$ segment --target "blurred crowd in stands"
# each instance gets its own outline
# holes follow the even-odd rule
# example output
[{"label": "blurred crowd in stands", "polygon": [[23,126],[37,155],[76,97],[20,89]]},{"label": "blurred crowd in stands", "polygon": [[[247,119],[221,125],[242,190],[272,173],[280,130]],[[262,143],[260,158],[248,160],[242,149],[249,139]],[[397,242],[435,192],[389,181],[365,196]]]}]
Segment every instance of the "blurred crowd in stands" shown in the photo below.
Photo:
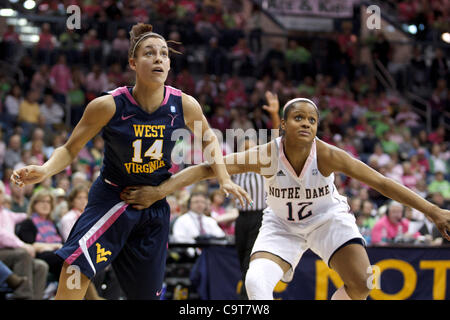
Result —
[{"label": "blurred crowd in stands", "polygon": [[[67,235],[66,219],[75,221],[83,207],[76,200],[79,191],[85,203],[86,189],[99,174],[103,153],[103,141],[100,135],[88,143],[69,168],[38,185],[19,188],[8,181],[13,169],[30,164],[43,164],[57,147],[63,144],[80,118],[87,103],[105,91],[134,83],[134,75],[127,65],[128,31],[135,22],[151,22],[156,32],[181,43],[170,45],[182,53],[171,55],[171,70],[167,83],[198,99],[211,125],[224,135],[227,129],[272,129],[270,118],[263,108],[266,90],[278,94],[281,106],[292,97],[305,97],[314,100],[322,111],[318,136],[323,140],[344,149],[379,172],[403,184],[440,207],[450,209],[450,142],[444,115],[450,108],[450,72],[446,52],[441,48],[433,48],[432,60],[425,60],[424,47],[414,46],[413,58],[404,65],[409,88],[425,88],[423,97],[430,104],[433,116],[431,126],[427,128],[424,116],[399,94],[385,89],[380,82],[358,58],[361,46],[369,46],[373,58],[388,66],[392,55],[392,46],[380,31],[368,39],[359,39],[351,20],[345,21],[338,32],[303,38],[273,39],[260,32],[259,11],[248,17],[243,16],[241,2],[236,0],[219,0],[138,1],[107,1],[82,5],[83,21],[82,30],[69,30],[50,22],[43,23],[39,40],[33,48],[24,47],[12,25],[1,37],[2,61],[17,67],[18,72],[12,75],[0,69],[0,178],[3,182],[0,212],[28,213],[31,220],[38,223],[42,199],[51,202],[52,239],[60,245]],[[440,235],[422,213],[389,201],[384,196],[362,184],[343,175],[336,175],[336,187],[346,196],[362,233],[369,244],[404,242],[411,244],[442,244]],[[216,218],[225,213],[234,212],[234,201],[214,192],[218,185],[213,179],[175,192],[167,199],[171,207],[172,221],[187,211],[187,201],[192,193],[207,193],[205,215]],[[442,10],[443,1],[389,1],[397,4],[399,19],[409,21],[422,19],[433,28],[440,28],[448,22],[448,10]],[[36,11],[41,15],[65,15],[59,1],[42,1]],[[234,230],[232,220],[219,225],[231,241]],[[234,145],[223,145],[224,153],[238,151]],[[173,166],[173,173],[184,168],[183,164]]]},{"label": "blurred crowd in stands", "polygon": [[[433,0],[429,1],[421,0],[410,0],[402,1],[388,1],[392,6],[396,7],[396,11],[400,22],[414,23],[419,26],[418,35],[419,39],[425,39],[431,37],[433,32],[445,32],[449,30],[450,25],[448,5],[448,2],[444,0]],[[424,27],[420,27],[421,24]]]}]

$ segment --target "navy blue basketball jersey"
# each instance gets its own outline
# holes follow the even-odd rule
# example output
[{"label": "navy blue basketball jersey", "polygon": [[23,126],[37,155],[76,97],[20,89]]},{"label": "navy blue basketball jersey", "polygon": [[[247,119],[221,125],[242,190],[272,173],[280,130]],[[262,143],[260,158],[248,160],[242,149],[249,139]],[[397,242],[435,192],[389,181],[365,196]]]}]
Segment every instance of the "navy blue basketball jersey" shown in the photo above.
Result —
[{"label": "navy blue basketball jersey", "polygon": [[164,99],[160,107],[150,114],[140,107],[131,94],[133,87],[124,86],[103,94],[112,94],[116,105],[116,112],[110,121],[103,129],[102,134],[105,144],[104,159],[101,174],[107,181],[118,186],[137,185],[149,185],[156,186],[171,176],[169,170],[171,166],[171,154],[176,141],[172,141],[171,137],[174,130],[185,127],[182,105],[181,91],[169,86],[165,86]]}]

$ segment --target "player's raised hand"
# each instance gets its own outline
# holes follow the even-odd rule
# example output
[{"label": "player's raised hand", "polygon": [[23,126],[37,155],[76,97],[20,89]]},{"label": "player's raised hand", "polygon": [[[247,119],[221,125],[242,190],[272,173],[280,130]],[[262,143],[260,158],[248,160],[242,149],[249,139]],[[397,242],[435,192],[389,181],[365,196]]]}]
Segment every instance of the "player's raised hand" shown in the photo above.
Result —
[{"label": "player's raised hand", "polygon": [[21,187],[28,184],[35,184],[43,181],[46,177],[46,173],[45,169],[41,166],[34,165],[30,165],[24,167],[20,169],[14,170],[10,178],[11,182]]},{"label": "player's raised hand", "polygon": [[265,95],[267,102],[268,105],[263,105],[263,109],[270,113],[278,113],[279,111],[279,104],[278,95],[266,90]]},{"label": "player's raised hand", "polygon": [[230,193],[234,195],[239,201],[242,207],[246,206],[245,205],[245,201],[246,201],[251,205],[253,205],[253,201],[245,190],[230,180],[228,180],[222,184],[220,189],[224,192],[227,197]]}]

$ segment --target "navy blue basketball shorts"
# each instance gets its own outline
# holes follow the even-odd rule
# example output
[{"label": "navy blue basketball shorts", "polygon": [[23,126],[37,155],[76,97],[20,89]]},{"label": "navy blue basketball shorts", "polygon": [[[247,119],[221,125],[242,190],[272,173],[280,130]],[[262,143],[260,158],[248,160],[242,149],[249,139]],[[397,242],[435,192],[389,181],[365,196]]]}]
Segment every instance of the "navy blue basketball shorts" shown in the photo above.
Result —
[{"label": "navy blue basketball shorts", "polygon": [[106,183],[101,176],[93,183],[89,193],[88,202],[84,212],[76,222],[64,246],[55,252],[68,264],[78,266],[81,272],[90,279],[97,273],[112,263],[121,287],[128,299],[159,299],[164,278],[166,260],[168,244],[170,209],[165,199],[156,202],[149,208],[142,210],[136,210],[120,199],[120,188]]}]

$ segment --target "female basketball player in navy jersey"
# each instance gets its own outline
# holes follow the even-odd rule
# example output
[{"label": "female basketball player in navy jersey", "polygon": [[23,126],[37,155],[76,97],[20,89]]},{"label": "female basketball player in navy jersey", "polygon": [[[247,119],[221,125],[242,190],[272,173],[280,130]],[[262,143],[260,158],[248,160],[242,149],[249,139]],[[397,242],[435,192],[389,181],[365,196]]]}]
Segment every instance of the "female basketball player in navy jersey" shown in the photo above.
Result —
[{"label": "female basketball player in navy jersey", "polygon": [[[133,27],[130,33],[129,65],[136,73],[136,83],[134,87],[121,87],[91,101],[66,144],[56,150],[48,161],[42,166],[28,166],[15,171],[11,177],[12,182],[21,185],[38,183],[66,168],[86,143],[102,130],[105,146],[104,161],[100,175],[91,188],[86,209],[74,226],[65,245],[57,253],[64,261],[59,283],[56,299],[82,299],[92,277],[112,262],[121,286],[128,299],[159,299],[164,275],[169,227],[169,206],[164,198],[144,210],[138,210],[121,201],[119,194],[124,187],[132,185],[158,185],[170,177],[171,153],[175,143],[171,138],[172,131],[186,126],[194,132],[194,122],[201,122],[203,147],[212,143],[211,155],[206,155],[225,194],[233,193],[242,203],[248,196],[244,190],[232,182],[224,164],[220,147],[216,137],[210,128],[199,104],[194,98],[164,84],[170,68],[169,47],[164,38],[153,31],[151,25],[139,24]],[[74,285],[74,276],[77,269],[71,266],[76,266],[81,273],[80,286]]]},{"label": "female basketball player in navy jersey", "polygon": [[[251,260],[245,283],[249,299],[272,299],[275,286],[280,279],[286,282],[291,280],[295,269],[304,251],[309,248],[317,254],[333,269],[339,274],[345,284],[333,294],[332,299],[366,299],[370,291],[367,280],[372,274],[368,272],[370,264],[364,245],[364,240],[357,228],[354,216],[350,213],[346,198],[338,194],[334,185],[334,172],[341,172],[370,186],[386,196],[424,213],[435,223],[443,237],[450,240],[450,211],[441,209],[422,198],[407,188],[384,176],[342,150],[326,143],[316,137],[320,112],[311,100],[299,98],[288,102],[283,109],[283,117],[281,121],[282,136],[266,144],[255,147],[245,152],[226,156],[227,169],[230,175],[250,171],[259,173],[265,177],[268,209],[266,208],[259,234],[252,250]],[[121,196],[128,203],[145,207],[174,190],[214,175],[207,163],[184,169],[157,187],[140,187],[136,189],[125,189]]]}]

